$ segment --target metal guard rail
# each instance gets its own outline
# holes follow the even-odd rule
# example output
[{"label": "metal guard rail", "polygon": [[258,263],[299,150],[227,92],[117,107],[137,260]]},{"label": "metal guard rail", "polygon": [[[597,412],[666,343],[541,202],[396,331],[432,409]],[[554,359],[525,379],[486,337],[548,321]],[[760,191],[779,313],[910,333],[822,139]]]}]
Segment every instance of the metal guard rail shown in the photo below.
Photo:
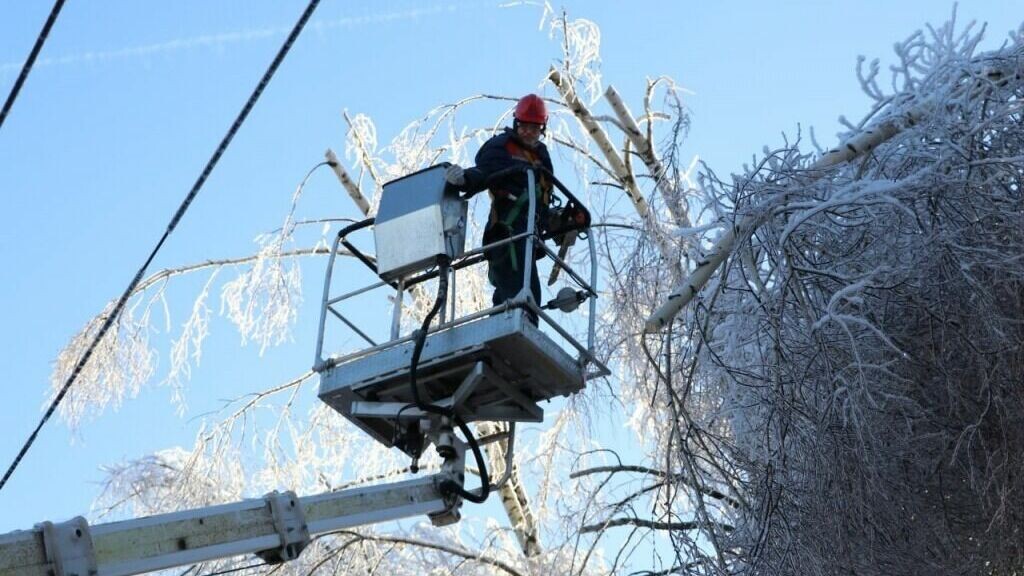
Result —
[{"label": "metal guard rail", "polygon": [[[397,337],[394,333],[400,311],[403,291],[410,287],[438,277],[439,269],[430,269],[401,282],[380,281],[351,291],[334,298],[330,298],[330,288],[339,245],[343,246],[376,275],[377,268],[373,258],[363,253],[348,240],[348,235],[373,225],[374,221],[372,217],[342,228],[334,241],[325,276],[314,366],[314,370],[321,371],[347,361],[410,341],[412,336]],[[450,267],[453,279],[458,270],[484,262],[484,251],[514,242],[523,238],[527,239],[526,254],[532,254],[534,241],[539,241],[541,249],[550,257],[586,292],[589,305],[589,312],[586,348],[581,344],[534,302],[529,290],[530,278],[530,265],[524,271],[524,290],[514,298],[501,304],[456,318],[453,310],[450,321],[441,321],[427,332],[431,333],[448,329],[493,314],[517,308],[529,309],[548,324],[577,351],[581,370],[585,371],[588,363],[597,369],[584,375],[585,379],[608,375],[611,371],[594,356],[597,285],[597,256],[593,238],[589,232],[590,214],[579,200],[547,170],[540,168],[550,177],[553,185],[569,199],[566,205],[584,211],[586,226],[568,226],[541,234],[536,231],[536,195],[530,192],[527,231],[468,251],[452,261]],[[391,340],[381,344],[376,343],[353,323],[333,308],[334,304],[387,285],[396,290]],[[589,282],[544,244],[544,240],[574,231],[587,240],[591,272]],[[371,347],[338,357],[322,358],[327,314],[332,314],[368,343]],[[517,171],[526,171],[528,176],[528,190],[535,190],[535,167],[525,164],[496,172],[487,181],[492,182]]]}]

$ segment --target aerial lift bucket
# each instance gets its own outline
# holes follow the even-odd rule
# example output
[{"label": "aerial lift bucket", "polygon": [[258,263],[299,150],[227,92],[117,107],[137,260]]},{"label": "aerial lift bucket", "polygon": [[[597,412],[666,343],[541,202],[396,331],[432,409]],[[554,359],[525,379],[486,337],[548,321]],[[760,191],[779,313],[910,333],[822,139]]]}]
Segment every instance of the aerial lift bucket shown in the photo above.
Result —
[{"label": "aerial lift bucket", "polygon": [[[465,421],[541,422],[545,413],[538,403],[581,391],[587,379],[608,374],[608,370],[593,354],[596,283],[596,261],[591,240],[591,279],[585,280],[544,244],[533,215],[537,213],[534,170],[527,168],[530,199],[527,232],[474,250],[465,251],[467,202],[445,184],[446,164],[440,164],[385,184],[376,218],[343,228],[334,244],[325,283],[315,369],[320,375],[319,398],[384,445],[397,447],[416,459],[422,453],[427,436],[426,421],[440,411]],[[444,305],[437,323],[421,334],[399,335],[402,294],[411,287],[435,278],[454,287],[459,270],[483,263],[483,250],[495,247],[526,237],[528,255],[535,245],[544,249],[580,288],[578,300],[591,302],[586,345],[580,343],[544,310],[534,301],[528,289],[502,305],[456,317],[454,303]],[[378,344],[337,309],[343,301],[372,289],[389,287],[394,292],[391,340]],[[343,245],[381,279],[378,283],[331,298],[331,281],[339,245]],[[323,357],[325,323],[329,315],[337,318],[371,344],[368,348],[347,355]],[[376,256],[365,255],[346,238],[350,233],[373,226]],[[567,348],[530,321],[528,311],[561,337]],[[565,208],[586,211],[561,183],[556,184],[567,198]],[[530,267],[526,265],[524,286],[530,286]],[[578,226],[570,231],[581,236],[587,231]],[[549,230],[548,237],[567,232],[563,230]],[[589,226],[589,214],[579,220]]]}]

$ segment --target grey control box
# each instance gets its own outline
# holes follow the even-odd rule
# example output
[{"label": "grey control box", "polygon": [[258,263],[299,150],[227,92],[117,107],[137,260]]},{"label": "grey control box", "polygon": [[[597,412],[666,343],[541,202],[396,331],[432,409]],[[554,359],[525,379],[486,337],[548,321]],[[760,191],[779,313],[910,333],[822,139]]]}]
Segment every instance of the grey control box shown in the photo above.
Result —
[{"label": "grey control box", "polygon": [[449,189],[446,185],[445,173],[450,163],[441,163],[384,184],[374,227],[374,234],[378,275],[385,281],[396,280],[427,269],[437,264],[440,257],[456,258],[464,254],[466,233],[467,201],[460,199],[457,191]]}]

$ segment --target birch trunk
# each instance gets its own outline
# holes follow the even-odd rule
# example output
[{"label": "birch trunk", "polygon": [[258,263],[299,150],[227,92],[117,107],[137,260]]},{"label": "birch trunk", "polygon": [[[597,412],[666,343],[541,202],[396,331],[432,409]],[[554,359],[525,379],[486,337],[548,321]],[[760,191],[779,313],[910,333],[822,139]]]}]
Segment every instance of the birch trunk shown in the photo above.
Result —
[{"label": "birch trunk", "polygon": [[[513,467],[510,478],[498,491],[504,508],[517,539],[525,556],[530,557],[536,556],[541,552],[538,536],[538,525],[530,507],[528,498],[519,475],[517,466],[513,463]],[[491,462],[491,475],[493,479],[499,476],[495,471],[504,466],[507,442],[496,442],[485,446]],[[481,422],[476,426],[481,436],[487,436],[501,431],[498,426],[490,422]]]}]

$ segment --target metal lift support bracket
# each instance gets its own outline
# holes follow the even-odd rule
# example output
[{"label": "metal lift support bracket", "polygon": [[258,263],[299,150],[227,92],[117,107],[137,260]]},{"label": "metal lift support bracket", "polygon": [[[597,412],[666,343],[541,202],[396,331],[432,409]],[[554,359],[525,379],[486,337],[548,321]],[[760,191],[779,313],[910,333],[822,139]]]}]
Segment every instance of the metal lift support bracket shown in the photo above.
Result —
[{"label": "metal lift support bracket", "polygon": [[274,527],[280,539],[280,548],[258,552],[258,555],[269,563],[279,563],[295,559],[311,541],[303,509],[298,503],[298,499],[295,493],[290,491],[282,493],[274,491],[264,497],[274,522]]},{"label": "metal lift support bracket", "polygon": [[37,525],[36,530],[41,536],[43,549],[45,557],[52,567],[54,576],[91,576],[97,573],[97,563],[90,531],[86,518],[79,516],[63,523],[44,522]]}]

